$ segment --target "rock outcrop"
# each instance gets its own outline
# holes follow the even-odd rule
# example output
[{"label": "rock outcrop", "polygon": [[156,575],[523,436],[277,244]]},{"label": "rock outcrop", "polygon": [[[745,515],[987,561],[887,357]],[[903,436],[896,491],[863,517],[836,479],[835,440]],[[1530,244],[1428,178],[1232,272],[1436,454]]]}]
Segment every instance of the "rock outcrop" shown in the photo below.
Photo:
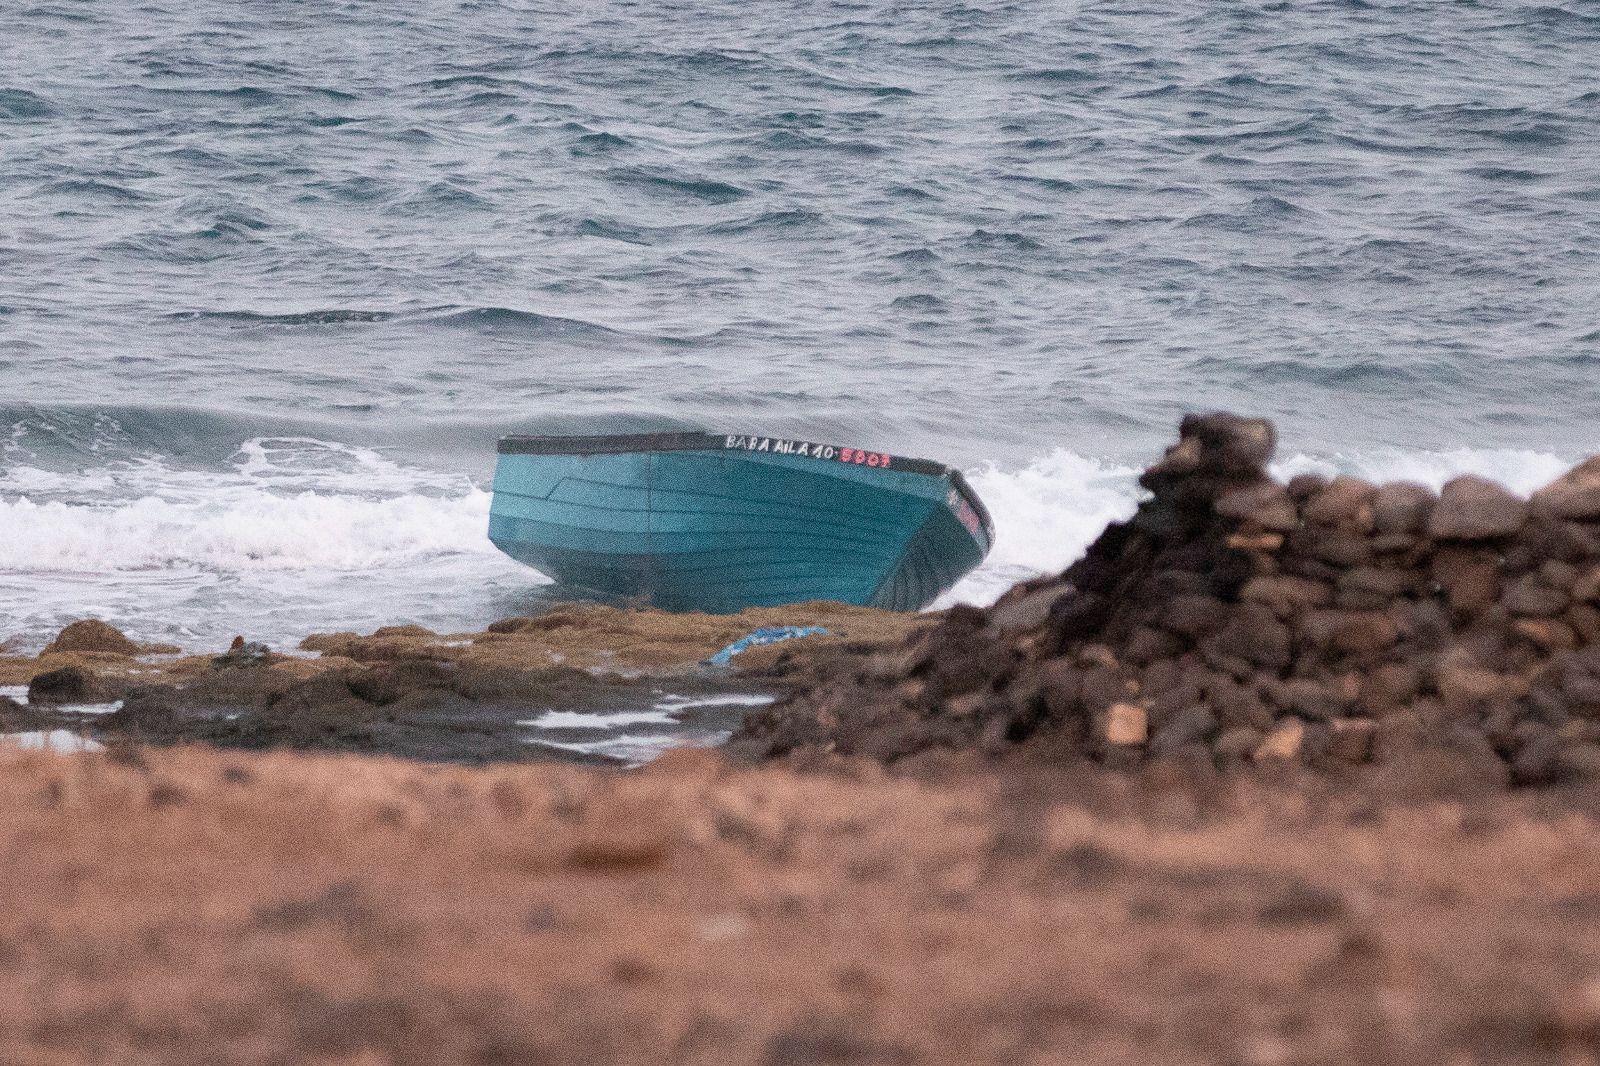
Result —
[{"label": "rock outcrop", "polygon": [[67,625],[45,649],[45,653],[104,653],[128,656],[138,655],[144,650],[115,627],[96,619],[84,619]]},{"label": "rock outcrop", "polygon": [[1017,586],[990,609],[956,608],[939,624],[886,651],[818,662],[817,674],[792,697],[751,718],[735,743],[768,758],[798,752],[857,753],[890,761],[934,748],[1015,749],[1126,766],[1164,757],[1223,767],[1248,763],[1298,763],[1331,769],[1445,749],[1483,767],[1486,778],[1531,784],[1600,771],[1600,461],[1589,460],[1527,501],[1480,477],[1456,477],[1437,495],[1424,486],[1302,475],[1282,485],[1265,472],[1275,436],[1265,421],[1220,414],[1185,418],[1178,442],[1140,480],[1152,495],[1129,521],[1115,523],[1062,575]]}]

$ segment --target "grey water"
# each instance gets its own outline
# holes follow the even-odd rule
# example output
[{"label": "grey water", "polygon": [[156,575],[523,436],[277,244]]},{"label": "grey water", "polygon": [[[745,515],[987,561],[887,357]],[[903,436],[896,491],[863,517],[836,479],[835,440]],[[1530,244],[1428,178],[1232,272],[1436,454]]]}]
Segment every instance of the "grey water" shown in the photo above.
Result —
[{"label": "grey water", "polygon": [[1422,477],[1478,468],[1525,487],[1600,444],[1600,4],[1488,2],[829,2],[331,3],[24,0],[0,6],[0,635],[36,642],[61,620],[97,612],[150,637],[204,643],[240,630],[271,637],[404,620],[465,628],[538,601],[537,578],[497,558],[481,538],[494,437],[508,431],[686,425],[799,435],[946,459],[975,469],[1002,525],[996,561],[965,594],[981,601],[1021,574],[1061,565],[1132,498],[1131,472],[1167,440],[1183,410],[1223,407],[1276,418],[1288,462]]}]

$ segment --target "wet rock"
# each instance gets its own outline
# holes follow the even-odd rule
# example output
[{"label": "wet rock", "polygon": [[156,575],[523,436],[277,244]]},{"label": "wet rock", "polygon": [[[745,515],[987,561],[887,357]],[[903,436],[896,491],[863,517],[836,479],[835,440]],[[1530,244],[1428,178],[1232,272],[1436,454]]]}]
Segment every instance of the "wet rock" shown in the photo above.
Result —
[{"label": "wet rock", "polygon": [[84,619],[72,623],[62,629],[55,638],[44,650],[45,654],[83,652],[133,656],[141,653],[141,648],[116,628],[98,619]]},{"label": "wet rock", "polygon": [[91,702],[96,692],[95,680],[84,670],[74,665],[36,675],[30,681],[28,687],[28,702],[33,705]]},{"label": "wet rock", "polygon": [[212,659],[212,667],[219,669],[234,667],[245,667],[266,665],[271,659],[272,653],[265,644],[257,642],[248,642],[241,636],[235,636],[227,652]]},{"label": "wet rock", "polygon": [[1529,512],[1528,503],[1496,483],[1473,475],[1464,475],[1446,483],[1432,512],[1427,528],[1429,534],[1438,539],[1471,541],[1506,537],[1515,534],[1526,522]]},{"label": "wet rock", "polygon": [[47,723],[47,715],[42,715],[40,711],[30,706],[26,706],[9,697],[0,696],[0,732],[10,732],[36,729]]}]

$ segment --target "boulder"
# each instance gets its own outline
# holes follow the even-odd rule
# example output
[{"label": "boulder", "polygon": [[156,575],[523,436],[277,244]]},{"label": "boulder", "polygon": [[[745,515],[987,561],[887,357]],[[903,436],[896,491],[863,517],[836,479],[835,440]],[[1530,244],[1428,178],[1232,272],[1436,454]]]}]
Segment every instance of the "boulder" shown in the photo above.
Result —
[{"label": "boulder", "polygon": [[1588,459],[1548,485],[1534,493],[1531,501],[1535,509],[1542,513],[1565,519],[1593,520],[1600,519],[1600,455]]},{"label": "boulder", "polygon": [[1291,631],[1267,607],[1256,604],[1243,604],[1238,607],[1230,621],[1210,641],[1206,647],[1212,653],[1241,660],[1259,667],[1276,671],[1286,667],[1292,659],[1293,644]]},{"label": "boulder", "polygon": [[1185,745],[1205,740],[1217,729],[1218,721],[1210,709],[1203,704],[1195,704],[1178,713],[1151,737],[1150,744],[1151,754],[1165,754],[1177,751]]},{"label": "boulder", "polygon": [[1500,700],[1519,698],[1527,693],[1528,685],[1524,679],[1464,663],[1447,662],[1440,665],[1437,678],[1437,686],[1446,710],[1454,714],[1471,713],[1490,703]]},{"label": "boulder", "polygon": [[1506,587],[1501,598],[1501,605],[1511,614],[1526,617],[1542,618],[1555,616],[1565,610],[1571,600],[1566,590],[1548,585],[1537,575],[1528,575]]},{"label": "boulder", "polygon": [[1196,479],[1196,487],[1209,480],[1231,481],[1230,489],[1239,482],[1254,481],[1260,477],[1275,447],[1275,431],[1268,420],[1247,418],[1226,413],[1185,416],[1180,423],[1178,443],[1168,449],[1161,460],[1141,476],[1141,485],[1150,489],[1182,479]]},{"label": "boulder", "polygon": [[1376,727],[1372,721],[1356,718],[1342,718],[1332,721],[1328,754],[1343,761],[1353,763],[1363,763],[1370,759]]},{"label": "boulder", "polygon": [[1435,494],[1425,486],[1410,482],[1396,482],[1382,485],[1376,490],[1372,502],[1374,520],[1373,529],[1374,533],[1391,535],[1419,533],[1426,527],[1428,517],[1435,503]]},{"label": "boulder", "polygon": [[33,705],[41,705],[86,702],[91,700],[95,691],[94,680],[87,672],[76,666],[69,666],[63,668],[38,674],[31,679],[28,686],[28,702]]},{"label": "boulder", "polygon": [[1358,655],[1381,651],[1391,646],[1400,638],[1399,626],[1385,613],[1377,611],[1317,611],[1307,616],[1302,624],[1302,631],[1312,645],[1343,654]]},{"label": "boulder", "polygon": [[1436,554],[1431,568],[1433,577],[1445,591],[1449,608],[1458,615],[1474,615],[1484,610],[1499,599],[1501,587],[1499,569],[1491,560],[1481,557],[1464,548],[1448,548]]},{"label": "boulder", "polygon": [[1421,689],[1420,671],[1413,665],[1398,663],[1384,664],[1363,676],[1358,701],[1361,710],[1373,718],[1382,718],[1396,712],[1409,703]]},{"label": "boulder", "polygon": [[1373,529],[1374,513],[1372,503],[1375,493],[1374,487],[1366,482],[1349,476],[1338,476],[1305,503],[1304,516],[1306,521],[1326,525],[1341,525],[1365,532]]},{"label": "boulder", "polygon": [[1519,531],[1528,519],[1529,504],[1495,482],[1473,475],[1464,475],[1446,483],[1430,516],[1427,528],[1429,535],[1442,540],[1482,540],[1508,537]]},{"label": "boulder", "polygon": [[1218,515],[1243,522],[1250,522],[1267,531],[1288,532],[1298,528],[1299,517],[1294,503],[1284,486],[1272,481],[1260,481],[1224,493],[1217,498],[1214,506]]},{"label": "boulder", "polygon": [[1577,578],[1573,585],[1572,594],[1574,598],[1580,601],[1600,602],[1600,566],[1595,566]]},{"label": "boulder", "polygon": [[1174,597],[1167,605],[1158,620],[1165,629],[1193,639],[1215,631],[1227,623],[1230,612],[1228,606],[1214,596],[1186,594]]},{"label": "boulder", "polygon": [[1248,726],[1236,726],[1224,730],[1213,743],[1212,748],[1217,757],[1228,759],[1240,759],[1258,749],[1263,739],[1263,734],[1259,729]]},{"label": "boulder", "polygon": [[1265,575],[1250,579],[1240,590],[1240,599],[1246,602],[1262,604],[1282,619],[1306,610],[1326,606],[1332,602],[1333,589],[1324,582],[1288,575]]},{"label": "boulder", "polygon": [[1578,644],[1578,637],[1573,627],[1561,621],[1548,618],[1519,618],[1514,621],[1512,627],[1516,633],[1547,651],[1575,648]]},{"label": "boulder", "polygon": [[60,653],[104,653],[128,656],[138,655],[142,649],[113,626],[96,619],[85,619],[71,623],[61,630],[55,638],[44,650],[45,654]]}]

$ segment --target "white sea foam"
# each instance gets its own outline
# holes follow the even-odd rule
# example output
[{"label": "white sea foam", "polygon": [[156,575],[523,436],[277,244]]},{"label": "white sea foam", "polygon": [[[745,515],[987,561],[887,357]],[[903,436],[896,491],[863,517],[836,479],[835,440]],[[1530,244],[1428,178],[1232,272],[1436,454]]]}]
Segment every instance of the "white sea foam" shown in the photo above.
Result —
[{"label": "white sea foam", "polygon": [[668,711],[657,709],[639,711],[599,712],[582,712],[551,710],[543,713],[539,718],[520,721],[516,724],[544,729],[563,729],[600,730],[613,729],[642,724],[669,725],[677,722]]},{"label": "white sea foam", "polygon": [[127,460],[105,468],[67,474],[18,464],[0,469],[0,569],[35,571],[97,572],[197,567],[223,572],[254,569],[369,568],[405,563],[436,553],[493,552],[483,535],[490,495],[461,477],[402,466],[369,449],[299,438],[252,439],[241,446],[231,470],[179,470],[152,459]]},{"label": "white sea foam", "polygon": [[[490,493],[456,473],[411,467],[389,455],[343,444],[287,437],[247,441],[226,469],[187,470],[155,458],[124,459],[79,472],[55,472],[18,462],[0,463],[0,636],[17,635],[40,644],[64,622],[87,615],[105,617],[139,637],[204,649],[240,631],[290,647],[304,632],[369,627],[408,619],[442,630],[476,628],[498,616],[526,611],[527,592],[547,579],[497,553],[485,538]],[[1130,516],[1141,496],[1136,467],[1058,449],[1016,469],[989,465],[968,475],[994,516],[997,541],[988,560],[935,605],[991,602],[1017,581],[1061,570],[1081,555],[1109,521]],[[1377,480],[1414,479],[1436,487],[1457,473],[1480,473],[1527,493],[1562,472],[1573,458],[1543,452],[1465,448],[1447,451],[1376,450],[1350,455],[1291,454],[1273,467],[1276,475],[1346,472]]]},{"label": "white sea foam", "polygon": [[408,495],[379,499],[311,492],[285,496],[255,487],[221,487],[200,501],[148,496],[120,503],[77,505],[56,501],[37,503],[26,497],[0,503],[0,569],[41,571],[98,572],[197,566],[220,571],[329,568],[362,569],[403,564],[434,553],[493,552],[484,536],[490,496],[475,487],[454,498]]},{"label": "white sea foam", "polygon": [[956,603],[988,604],[1017,582],[1048,572],[1058,572],[1079,557],[1110,521],[1131,516],[1139,499],[1136,468],[1085,457],[1066,450],[1057,450],[1019,469],[1008,471],[992,466],[969,473],[969,480],[989,510],[995,526],[995,544],[986,562],[932,606],[940,608]]},{"label": "white sea foam", "polygon": [[[1058,450],[1013,471],[992,467],[969,472],[969,480],[990,509],[997,530],[994,548],[985,563],[932,606],[937,609],[956,603],[989,604],[1018,581],[1061,570],[1080,557],[1108,522],[1130,516],[1144,495],[1137,485],[1138,469]],[[1272,465],[1272,474],[1283,479],[1300,473],[1349,474],[1375,481],[1412,480],[1437,489],[1450,478],[1469,473],[1494,479],[1526,495],[1564,472],[1575,459],[1538,451],[1462,448],[1444,451],[1377,450],[1359,454],[1308,455],[1298,452]]]},{"label": "white sea foam", "polygon": [[290,648],[306,632],[375,626],[406,619],[435,627],[478,627],[503,613],[517,613],[519,593],[546,580],[496,552],[485,536],[490,494],[459,474],[410,467],[369,449],[301,438],[264,438],[244,443],[227,467],[193,471],[152,457],[122,458],[76,472],[30,466],[12,453],[0,461],[0,638],[19,635],[26,645],[40,645],[65,622],[90,615],[112,621],[139,639],[173,641],[190,648],[210,648],[240,632]]},{"label": "white sea foam", "polygon": [[1437,490],[1447,481],[1462,474],[1474,474],[1500,482],[1513,491],[1525,495],[1546,484],[1566,471],[1575,460],[1540,451],[1461,448],[1445,451],[1414,451],[1387,449],[1355,455],[1309,456],[1299,452],[1273,465],[1272,473],[1286,479],[1300,473],[1352,474],[1374,482],[1415,481]]},{"label": "white sea foam", "polygon": [[0,733],[0,750],[5,748],[36,751],[49,751],[59,753],[85,753],[105,751],[104,745],[92,739],[66,730],[57,729],[45,731],[30,731],[11,733]]}]

